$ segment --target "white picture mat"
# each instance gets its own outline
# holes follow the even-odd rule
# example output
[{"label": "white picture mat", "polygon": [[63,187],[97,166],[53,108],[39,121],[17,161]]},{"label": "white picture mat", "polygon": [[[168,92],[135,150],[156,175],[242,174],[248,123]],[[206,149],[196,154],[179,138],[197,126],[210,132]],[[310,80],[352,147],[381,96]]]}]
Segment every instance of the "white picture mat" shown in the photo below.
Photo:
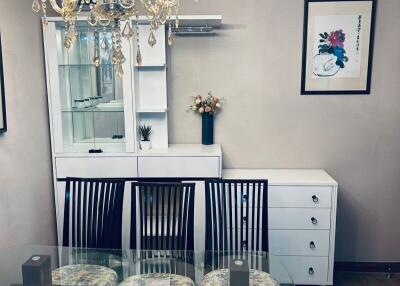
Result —
[{"label": "white picture mat", "polygon": [[[373,3],[370,1],[363,2],[355,1],[347,1],[345,2],[310,2],[308,13],[308,25],[307,48],[306,63],[305,86],[305,91],[340,91],[365,90],[367,86],[368,74],[369,52]],[[349,77],[345,78],[339,76],[331,78],[314,77],[313,70],[313,63],[315,48],[315,42],[319,40],[319,28],[316,27],[316,17],[329,16],[347,16],[349,15],[362,15],[362,33],[360,36],[360,46],[361,50],[360,57],[360,75],[357,77]],[[316,40],[316,34],[318,37]]]}]

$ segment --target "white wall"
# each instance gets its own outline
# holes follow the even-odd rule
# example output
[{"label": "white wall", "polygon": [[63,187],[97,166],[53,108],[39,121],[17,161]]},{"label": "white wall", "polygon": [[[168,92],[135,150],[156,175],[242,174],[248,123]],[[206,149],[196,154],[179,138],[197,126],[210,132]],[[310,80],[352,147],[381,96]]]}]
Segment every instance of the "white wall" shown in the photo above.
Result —
[{"label": "white wall", "polygon": [[32,1],[28,0],[7,1],[1,0],[0,5],[0,27],[2,38],[5,81],[6,104],[8,119],[8,132],[0,137],[0,248],[23,244],[52,244],[55,240],[55,216],[51,175],[51,164],[48,120],[41,26],[39,18],[31,10]]},{"label": "white wall", "polygon": [[399,206],[400,198],[400,71],[398,67],[400,63],[400,0],[378,0],[375,51],[372,80],[372,94],[368,96],[322,96],[300,97],[301,61],[303,34],[303,0],[198,0],[200,1],[182,1],[183,13],[222,13],[224,26],[217,37],[178,37],[171,49],[169,105],[170,138],[172,142],[201,142],[201,119],[187,110],[192,96],[212,90],[216,96],[225,97],[224,111],[216,119],[215,141],[222,144],[224,156],[224,166],[230,168],[325,168],[340,183],[339,196],[336,255],[338,261],[400,261],[400,210]]}]

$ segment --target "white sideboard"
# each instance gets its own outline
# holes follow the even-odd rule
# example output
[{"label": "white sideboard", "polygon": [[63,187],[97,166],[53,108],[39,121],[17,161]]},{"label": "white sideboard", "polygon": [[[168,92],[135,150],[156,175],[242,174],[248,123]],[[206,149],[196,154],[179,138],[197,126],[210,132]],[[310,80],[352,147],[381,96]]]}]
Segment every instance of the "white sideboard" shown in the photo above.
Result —
[{"label": "white sideboard", "polygon": [[[337,193],[338,183],[323,170],[277,169],[227,169],[222,171],[222,177],[226,179],[268,179],[269,183],[268,197],[269,209],[269,246],[270,254],[278,256],[280,261],[292,277],[295,284],[314,285],[333,285],[334,250],[335,244]],[[271,273],[274,274],[276,267],[272,262],[270,266]]]}]

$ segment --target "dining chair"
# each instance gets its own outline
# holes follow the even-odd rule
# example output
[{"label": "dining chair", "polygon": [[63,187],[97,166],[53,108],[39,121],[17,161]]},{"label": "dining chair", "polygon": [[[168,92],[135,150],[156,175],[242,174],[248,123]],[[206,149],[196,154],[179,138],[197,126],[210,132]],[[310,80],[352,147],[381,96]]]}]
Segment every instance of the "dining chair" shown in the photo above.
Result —
[{"label": "dining chair", "polygon": [[[194,201],[195,183],[157,182],[133,182],[131,190],[132,193],[131,198],[132,209],[131,214],[131,239],[130,241],[131,249],[137,249],[136,230],[139,234],[140,250],[175,250],[194,251]],[[138,206],[138,212],[135,211]],[[139,219],[136,218],[139,214]]]},{"label": "dining chair", "polygon": [[123,203],[125,184],[124,179],[102,179],[66,178],[65,201],[63,231],[63,246],[70,247],[113,249],[121,249],[122,245],[122,223]]},{"label": "dining chair", "polygon": [[236,180],[214,179],[207,179],[205,183],[205,215],[206,221],[205,258],[205,262],[212,267],[227,267],[228,265],[230,256],[246,258],[249,253],[261,254],[265,255],[268,251],[268,180]]},{"label": "dining chair", "polygon": [[194,258],[194,205],[195,183],[159,182],[133,182],[131,190],[131,239],[130,241],[131,249],[140,249],[142,253],[141,273],[152,273],[156,272],[167,273],[174,273],[183,275],[194,278],[194,267],[186,267],[189,265],[193,266]]}]

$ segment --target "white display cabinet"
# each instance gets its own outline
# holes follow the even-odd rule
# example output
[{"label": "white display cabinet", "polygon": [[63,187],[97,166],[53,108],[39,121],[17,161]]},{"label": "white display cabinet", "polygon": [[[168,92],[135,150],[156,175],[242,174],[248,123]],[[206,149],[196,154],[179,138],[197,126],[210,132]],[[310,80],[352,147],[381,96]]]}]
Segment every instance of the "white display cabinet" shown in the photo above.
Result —
[{"label": "white display cabinet", "polygon": [[[166,30],[164,25],[154,32],[158,43],[152,48],[147,43],[150,31],[148,23],[144,17],[140,17],[140,47],[143,61],[139,67],[136,63],[136,39],[122,41],[122,50],[127,60],[123,65],[124,74],[122,80],[115,75],[115,67],[109,60],[111,45],[111,31],[100,27],[92,27],[88,25],[85,17],[77,19],[78,40],[70,50],[66,50],[63,46],[65,26],[61,17],[48,18],[49,24],[43,32],[45,54],[50,126],[58,237],[61,244],[62,233],[65,183],[61,180],[67,177],[104,178],[176,177],[191,178],[220,177],[222,168],[222,151],[220,145],[204,146],[200,144],[169,144],[168,135],[168,112],[167,89]],[[206,25],[220,26],[221,16],[182,16],[181,26]],[[151,125],[153,130],[151,137],[152,149],[146,152],[140,150],[138,127],[142,124]],[[96,29],[99,33],[100,53],[101,61],[98,67],[93,64],[94,48],[94,38]],[[104,39],[108,42],[107,47],[102,46]],[[128,228],[130,224],[124,224],[124,233]]]},{"label": "white display cabinet", "polygon": [[[65,29],[63,21],[50,21],[44,35],[46,58],[50,112],[54,150],[55,153],[106,153],[135,152],[136,144],[133,116],[134,110],[134,100],[131,95],[131,89],[127,87],[132,80],[133,74],[128,63],[124,64],[126,72],[122,81],[115,76],[115,66],[110,62],[111,48],[111,31],[90,26],[86,21],[77,22],[77,39],[75,44],[68,50],[63,47]],[[93,39],[97,31],[99,37],[100,65],[96,67],[93,63],[95,41]],[[129,44],[123,47],[125,54],[130,54]],[[104,47],[100,47],[101,43],[106,43]]]}]

